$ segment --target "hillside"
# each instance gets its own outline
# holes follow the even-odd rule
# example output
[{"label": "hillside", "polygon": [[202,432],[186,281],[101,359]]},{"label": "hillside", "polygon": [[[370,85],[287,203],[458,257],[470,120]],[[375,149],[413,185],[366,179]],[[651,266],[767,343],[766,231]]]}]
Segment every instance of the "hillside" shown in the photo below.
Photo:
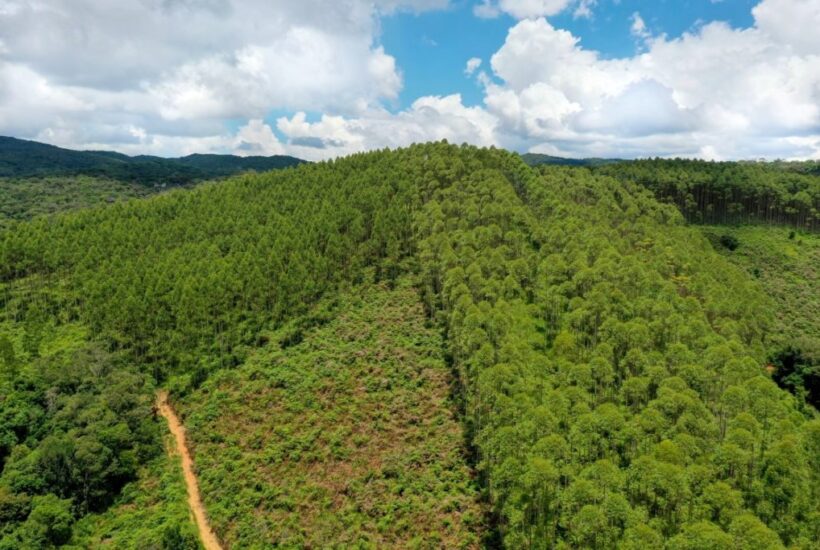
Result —
[{"label": "hillside", "polygon": [[180,409],[185,413],[210,518],[226,547],[253,547],[263,542],[280,547],[416,547],[476,548],[483,534],[483,512],[463,454],[464,435],[450,398],[449,371],[444,359],[441,337],[433,327],[425,326],[424,310],[414,289],[402,278],[395,289],[369,284],[347,290],[265,338],[271,342],[253,353],[239,368],[221,372],[185,399]]},{"label": "hillside", "polygon": [[614,177],[622,181],[637,183],[651,190],[658,199],[676,205],[690,223],[729,224],[733,225],[763,223],[777,225],[789,225],[795,228],[813,231],[820,229],[820,181],[816,162],[790,163],[775,162],[771,163],[712,162],[681,159],[666,160],[658,159],[646,159],[602,166],[597,170],[601,174]]},{"label": "hillside", "polygon": [[128,182],[151,186],[155,184],[181,185],[203,180],[227,176],[250,170],[261,171],[284,168],[301,164],[301,160],[286,156],[256,157],[237,157],[229,155],[192,155],[176,159],[147,156],[130,157],[119,153],[103,151],[75,151],[41,143],[0,136],[0,178],[21,178],[83,175]]},{"label": "hillside", "polygon": [[0,178],[0,228],[14,221],[26,220],[36,216],[53,214],[59,212],[73,210],[125,200],[148,197],[163,190],[160,186],[149,186],[140,184],[87,176],[52,176],[48,177],[34,177],[22,179],[14,178]]},{"label": "hillside", "polygon": [[[820,291],[820,236],[815,233],[799,233],[784,228],[758,225],[741,227],[707,226],[703,229],[718,251],[731,262],[745,270],[753,278],[758,281],[766,295],[772,299],[776,322],[768,338],[772,343],[771,361],[776,370],[774,376],[780,385],[800,394],[806,392],[805,398],[816,407],[820,407]],[[726,235],[733,238],[731,250],[720,242]]]},{"label": "hillside", "polygon": [[[1,549],[65,544],[112,514],[130,514],[121,488],[132,486],[161,455],[163,423],[149,410],[157,388],[169,389],[187,427],[208,518],[223,543],[235,547],[352,545],[413,547],[600,548],[814,548],[820,511],[820,420],[815,411],[775,383],[766,367],[781,323],[760,281],[716,251],[700,227],[688,225],[676,206],[659,200],[617,164],[596,169],[526,165],[519,156],[499,150],[433,143],[240,177],[160,196],[31,220],[0,234],[0,377]],[[785,198],[771,222],[814,223],[810,209],[787,211],[793,199]],[[126,540],[132,520],[106,520],[108,538]],[[742,191],[755,198],[782,189],[783,180],[772,178],[767,186]],[[158,528],[184,539],[190,524]],[[140,497],[154,503],[149,483]],[[801,178],[798,193],[813,189]]]}]

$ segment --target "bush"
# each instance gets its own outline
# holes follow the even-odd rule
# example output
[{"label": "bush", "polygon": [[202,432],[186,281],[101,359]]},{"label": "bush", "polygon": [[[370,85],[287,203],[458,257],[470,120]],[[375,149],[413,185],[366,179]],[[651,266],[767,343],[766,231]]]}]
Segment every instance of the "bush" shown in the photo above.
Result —
[{"label": "bush", "polygon": [[738,248],[740,243],[736,237],[727,234],[720,237],[720,241],[721,245],[728,249],[728,250],[733,251]]}]

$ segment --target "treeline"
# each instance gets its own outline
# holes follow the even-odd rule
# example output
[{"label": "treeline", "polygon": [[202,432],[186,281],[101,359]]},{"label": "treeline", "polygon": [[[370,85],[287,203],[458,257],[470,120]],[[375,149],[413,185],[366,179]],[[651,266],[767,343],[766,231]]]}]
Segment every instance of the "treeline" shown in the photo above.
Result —
[{"label": "treeline", "polygon": [[809,230],[820,230],[820,181],[816,163],[759,163],[713,162],[678,159],[673,160],[649,159],[606,165],[596,169],[597,173],[615,177],[621,181],[638,183],[648,188],[661,200],[675,204],[690,222],[716,224],[769,223],[786,225]]},{"label": "treeline", "polygon": [[[84,326],[107,355],[128,358],[142,378],[173,385],[180,393],[200,385],[212,371],[243,363],[249,349],[264,343],[261,332],[299,314],[343,282],[357,282],[372,266],[376,278],[389,281],[408,271],[417,274],[428,311],[444,329],[463,397],[464,413],[479,473],[498,520],[498,540],[510,548],[590,547],[607,548],[810,547],[818,537],[820,490],[820,421],[803,415],[794,397],[777,387],[764,370],[769,320],[765,298],[741,272],[728,265],[694,229],[686,228],[675,206],[660,203],[630,175],[559,167],[528,168],[517,155],[492,149],[428,143],[393,152],[381,151],[275,173],[243,176],[220,184],[23,223],[0,235],[0,300],[10,334],[40,318],[44,326]],[[17,489],[1,480],[7,499],[45,495],[41,487]],[[83,513],[82,499],[68,489],[54,488],[48,494],[71,500],[73,513]],[[7,455],[41,440],[16,436]],[[8,529],[19,530],[32,516],[20,513]],[[24,398],[48,404],[48,389]],[[16,387],[26,382],[16,373],[5,380]],[[56,430],[46,422],[42,441]],[[1,400],[0,417],[6,414],[7,400]],[[2,478],[13,462],[6,458]]]},{"label": "treeline", "polygon": [[[168,372],[200,372],[240,361],[240,347],[252,345],[261,326],[301,311],[337,281],[356,278],[362,266],[373,264],[382,257],[397,259],[409,252],[409,213],[413,200],[407,178],[384,182],[386,174],[400,174],[389,156],[381,163],[365,157],[352,157],[341,163],[245,177],[187,192],[169,193],[149,201],[136,201],[50,218],[39,219],[0,236],[0,281],[26,281],[36,308],[49,307],[36,301],[58,282],[68,290],[62,305],[46,313],[78,319],[103,339],[111,350],[128,350],[136,361],[150,366],[157,381],[163,380]],[[17,320],[18,310],[6,306],[7,314]]]}]

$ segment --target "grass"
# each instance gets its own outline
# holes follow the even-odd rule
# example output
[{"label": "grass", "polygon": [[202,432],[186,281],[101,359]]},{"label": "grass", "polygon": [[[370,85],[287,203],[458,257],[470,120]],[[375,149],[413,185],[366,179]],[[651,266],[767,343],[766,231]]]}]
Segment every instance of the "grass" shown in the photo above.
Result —
[{"label": "grass", "polygon": [[205,504],[216,533],[229,547],[242,548],[443,548],[477,548],[483,529],[483,512],[471,472],[464,460],[464,436],[450,397],[450,372],[443,356],[441,335],[428,326],[416,290],[404,279],[395,290],[369,284],[321,304],[309,315],[268,336],[271,340],[238,369],[219,373],[177,407],[184,414]]}]

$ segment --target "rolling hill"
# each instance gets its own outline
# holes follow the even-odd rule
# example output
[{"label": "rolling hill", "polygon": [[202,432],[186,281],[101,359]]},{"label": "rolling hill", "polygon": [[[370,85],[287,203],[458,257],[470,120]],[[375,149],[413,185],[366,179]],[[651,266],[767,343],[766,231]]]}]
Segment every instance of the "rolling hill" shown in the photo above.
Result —
[{"label": "rolling hill", "polygon": [[[735,167],[652,161],[599,167],[529,166],[515,153],[441,142],[356,155],[279,171],[246,174],[158,196],[36,218],[0,232],[0,549],[87,546],[113,541],[123,547],[192,548],[194,526],[181,510],[179,473],[167,453],[166,426],[152,406],[157,391],[167,392],[189,434],[190,450],[210,524],[223,547],[596,548],[687,550],[697,548],[815,548],[820,514],[820,417],[799,388],[780,383],[770,360],[784,342],[817,336],[812,304],[794,305],[817,294],[812,240],[786,250],[796,261],[779,271],[755,263],[778,264],[781,242],[739,231],[730,235],[754,257],[746,261],[719,248],[732,224],[747,221],[780,232],[810,232],[816,222],[811,175],[782,178],[764,169],[755,180],[722,176],[751,173]],[[793,309],[801,318],[792,324],[776,308]]]},{"label": "rolling hill", "polygon": [[86,175],[136,183],[143,185],[165,184],[174,185],[187,184],[197,181],[227,176],[250,170],[263,171],[296,166],[304,161],[289,156],[253,157],[239,157],[228,155],[210,155],[196,154],[174,159],[151,156],[138,156],[132,157],[118,153],[105,151],[75,151],[41,143],[0,136],[0,177],[28,178],[33,177]]}]

